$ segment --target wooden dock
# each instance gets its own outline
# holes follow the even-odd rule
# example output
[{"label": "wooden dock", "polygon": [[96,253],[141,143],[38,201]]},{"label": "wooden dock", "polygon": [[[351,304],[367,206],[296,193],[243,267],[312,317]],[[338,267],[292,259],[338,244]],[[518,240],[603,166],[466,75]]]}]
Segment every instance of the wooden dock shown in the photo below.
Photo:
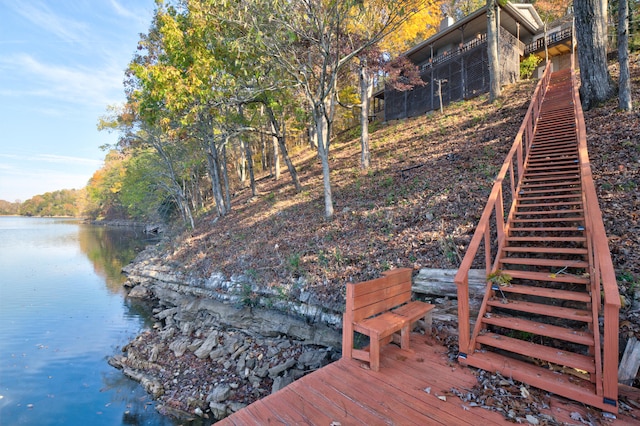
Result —
[{"label": "wooden dock", "polygon": [[[477,381],[473,368],[465,367],[449,359],[445,347],[434,343],[433,339],[417,333],[411,333],[411,351],[405,351],[393,344],[382,347],[380,371],[373,372],[361,361],[343,358],[304,377],[275,393],[250,405],[218,423],[220,425],[343,425],[501,425],[512,424],[499,413],[478,407],[472,407],[449,391],[453,388],[462,391],[473,388]],[[543,413],[552,416],[561,424],[576,425],[582,424],[577,418],[576,412],[585,420],[596,419],[603,421],[597,424],[624,425],[640,425],[640,410],[619,414],[615,420],[604,419],[602,413],[570,400],[553,396],[550,402],[550,408]],[[626,387],[621,394],[640,403],[640,389]],[[576,419],[570,418],[573,412]]]}]

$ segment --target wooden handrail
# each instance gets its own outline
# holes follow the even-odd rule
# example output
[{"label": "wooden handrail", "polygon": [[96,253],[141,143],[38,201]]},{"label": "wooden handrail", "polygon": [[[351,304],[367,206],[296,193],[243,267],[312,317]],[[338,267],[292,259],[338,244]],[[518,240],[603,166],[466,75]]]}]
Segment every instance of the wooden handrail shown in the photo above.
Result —
[{"label": "wooden handrail", "polygon": [[[487,203],[454,280],[457,286],[458,296],[459,350],[462,354],[470,352],[470,339],[468,275],[483,240],[485,248],[485,266],[487,273],[491,272],[496,261],[501,247],[504,243],[505,225],[503,184],[508,172],[510,175],[512,204],[509,215],[515,210],[516,188],[515,183],[520,181],[524,172],[524,160],[532,142],[541,107],[549,82],[551,74],[551,66],[548,62],[542,77],[537,84],[532,100],[511,148],[496,178]],[[496,215],[496,230],[499,236],[498,247],[494,257],[491,250],[490,221],[494,211]]]},{"label": "wooden handrail", "polygon": [[[605,402],[615,406],[617,402],[618,388],[618,368],[619,346],[618,348],[620,298],[613,264],[593,179],[588,155],[585,122],[578,91],[577,78],[575,71],[574,62],[572,57],[571,66],[572,92],[575,112],[582,185],[585,207],[587,236],[592,247],[592,269],[590,275],[595,307],[600,308],[601,295],[602,290],[604,305],[604,333],[602,361],[602,377],[603,395]],[[598,327],[596,322],[594,329]]]}]

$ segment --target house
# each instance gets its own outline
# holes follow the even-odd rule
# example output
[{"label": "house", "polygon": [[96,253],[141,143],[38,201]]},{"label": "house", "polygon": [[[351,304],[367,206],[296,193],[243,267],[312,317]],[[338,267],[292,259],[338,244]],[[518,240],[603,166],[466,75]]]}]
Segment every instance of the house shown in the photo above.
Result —
[{"label": "house", "polygon": [[[474,97],[489,90],[489,75],[486,33],[487,28],[486,5],[455,23],[447,16],[442,22],[438,33],[404,53],[411,61],[419,67],[421,78],[427,84],[405,91],[397,91],[388,86],[374,94],[372,115],[377,119],[390,120],[416,116],[438,108],[451,102]],[[503,6],[499,6],[498,21],[500,78],[501,84],[513,83],[519,79],[520,60],[525,56],[527,47],[543,30],[543,23],[532,4],[517,4],[508,2]]]}]

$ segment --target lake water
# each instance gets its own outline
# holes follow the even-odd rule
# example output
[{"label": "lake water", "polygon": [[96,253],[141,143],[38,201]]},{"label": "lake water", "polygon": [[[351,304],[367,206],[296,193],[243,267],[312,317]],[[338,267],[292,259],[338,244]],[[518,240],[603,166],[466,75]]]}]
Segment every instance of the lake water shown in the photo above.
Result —
[{"label": "lake water", "polygon": [[129,230],[91,226],[74,220],[8,217],[0,217],[0,425],[173,425],[170,421],[157,413],[153,402],[139,385],[108,364],[106,360],[148,325],[148,310],[124,298],[121,270],[145,244],[144,235]]}]

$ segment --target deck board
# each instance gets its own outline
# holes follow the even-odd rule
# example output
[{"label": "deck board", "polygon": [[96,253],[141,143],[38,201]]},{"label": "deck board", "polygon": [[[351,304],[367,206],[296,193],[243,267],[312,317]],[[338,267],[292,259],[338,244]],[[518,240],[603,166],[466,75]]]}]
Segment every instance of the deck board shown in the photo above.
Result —
[{"label": "deck board", "polygon": [[[474,369],[462,366],[455,361],[449,360],[444,347],[435,343],[432,339],[416,333],[411,334],[411,350],[403,350],[392,344],[382,347],[380,372],[370,371],[365,362],[343,358],[304,377],[275,393],[245,408],[217,423],[222,426],[251,425],[330,425],[333,421],[344,425],[481,425],[485,426],[514,424],[504,419],[501,414],[478,407],[470,407],[451,394],[451,387],[460,390],[471,389],[476,383]],[[546,413],[554,416],[558,421],[571,422],[570,414],[576,412],[587,418],[587,408],[580,404],[553,396],[550,409]],[[619,415],[617,420],[606,423],[615,426],[640,424],[639,420],[629,416]],[[636,410],[633,414],[640,419],[640,411]],[[439,396],[447,397],[445,402]],[[640,395],[639,389],[634,395]]]}]

